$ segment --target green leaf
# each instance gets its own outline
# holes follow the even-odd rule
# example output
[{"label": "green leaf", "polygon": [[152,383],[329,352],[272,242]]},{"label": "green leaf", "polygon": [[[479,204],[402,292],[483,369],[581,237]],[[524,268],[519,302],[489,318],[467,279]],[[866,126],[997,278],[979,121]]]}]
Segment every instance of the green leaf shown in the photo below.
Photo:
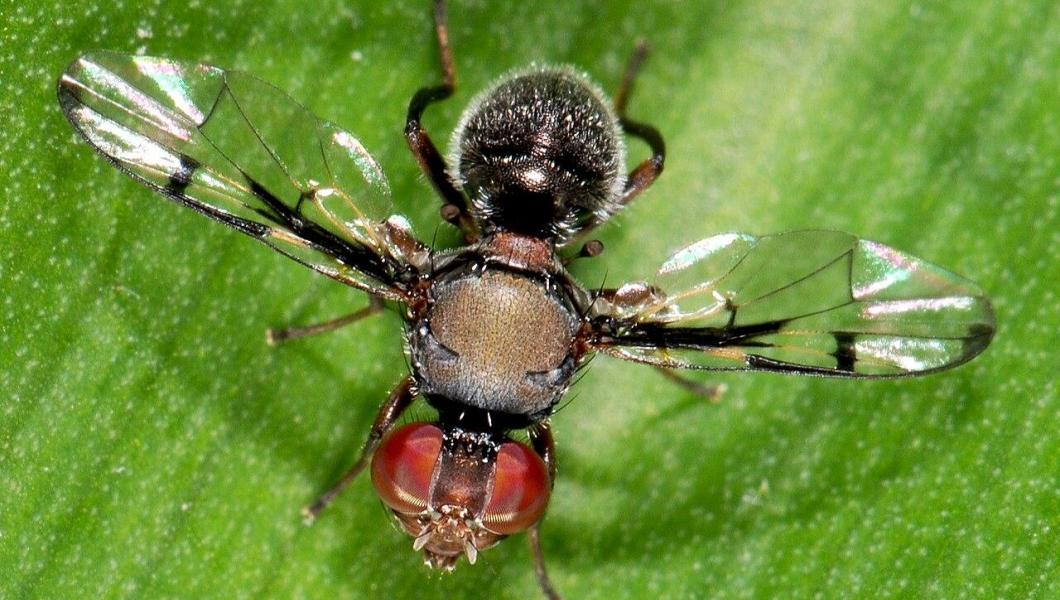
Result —
[{"label": "green leaf", "polygon": [[[630,115],[657,124],[669,143],[667,171],[653,189],[600,234],[608,251],[576,268],[589,286],[643,277],[680,244],[728,230],[761,234],[804,227],[844,230],[903,249],[978,281],[995,299],[1000,329],[992,347],[969,366],[918,381],[854,382],[747,375],[718,376],[730,389],[718,405],[705,404],[642,367],[597,359],[555,419],[561,473],[542,539],[555,582],[567,598],[928,597],[1060,597],[1060,444],[1056,360],[1060,154],[1060,7],[1050,0],[946,3],[886,2],[453,2],[449,12],[461,88],[457,98],[430,110],[425,123],[443,145],[469,95],[504,72],[531,61],[574,63],[612,91],[637,37],[654,47],[631,103]],[[0,300],[0,598],[260,598],[533,598],[538,594],[523,535],[515,537],[447,576],[428,573],[362,478],[310,529],[297,512],[351,464],[381,399],[406,370],[395,314],[273,350],[264,344],[265,327],[321,321],[366,304],[364,296],[311,273],[237,234],[159,199],[112,169],[75,138],[54,100],[55,79],[76,55],[100,48],[202,61],[255,73],[356,134],[387,169],[397,201],[424,237],[453,235],[436,221],[438,204],[403,144],[403,116],[412,92],[439,79],[428,2],[157,2],[127,7],[29,0],[0,7]],[[634,140],[630,160],[645,158],[648,150]]]}]

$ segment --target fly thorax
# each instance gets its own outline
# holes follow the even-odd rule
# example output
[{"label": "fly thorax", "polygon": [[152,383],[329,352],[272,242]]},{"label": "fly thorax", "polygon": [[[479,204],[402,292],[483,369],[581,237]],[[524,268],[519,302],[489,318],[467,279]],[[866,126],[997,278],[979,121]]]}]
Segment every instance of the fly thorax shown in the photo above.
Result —
[{"label": "fly thorax", "polygon": [[558,295],[548,290],[545,284],[535,279],[499,269],[482,271],[470,270],[453,279],[437,282],[432,289],[432,305],[425,318],[415,324],[410,336],[414,367],[423,393],[490,411],[515,415],[541,414],[553,406],[568,384],[574,367],[570,352],[577,321],[575,314]]}]

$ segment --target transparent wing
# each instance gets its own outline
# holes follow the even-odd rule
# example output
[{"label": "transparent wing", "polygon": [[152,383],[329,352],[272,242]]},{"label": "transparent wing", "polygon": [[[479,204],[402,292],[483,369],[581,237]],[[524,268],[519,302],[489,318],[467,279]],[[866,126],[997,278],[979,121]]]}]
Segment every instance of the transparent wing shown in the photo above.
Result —
[{"label": "transparent wing", "polygon": [[595,349],[619,358],[672,368],[716,370],[757,370],[844,377],[889,377],[921,374],[950,368],[970,360],[988,346],[995,329],[994,311],[987,296],[975,284],[929,263],[881,244],[833,231],[800,231],[762,237],[728,233],[699,241],[675,253],[661,266],[655,284],[635,283],[601,296],[594,304]]},{"label": "transparent wing", "polygon": [[280,252],[325,275],[377,295],[400,300],[403,283],[424,259],[422,246],[415,242],[404,219],[393,215],[388,185],[380,167],[351,134],[314,116],[277,88],[250,76],[201,64],[183,63],[165,59],[100,52],[86,55],[73,62],[59,80],[58,95],[62,110],[76,129],[92,146],[127,174],[163,195],[256,238]]}]

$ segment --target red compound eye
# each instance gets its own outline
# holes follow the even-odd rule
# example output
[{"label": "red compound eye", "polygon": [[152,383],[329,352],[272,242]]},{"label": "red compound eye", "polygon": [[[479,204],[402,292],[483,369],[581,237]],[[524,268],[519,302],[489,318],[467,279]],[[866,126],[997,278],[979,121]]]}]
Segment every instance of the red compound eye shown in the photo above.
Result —
[{"label": "red compound eye", "polygon": [[547,507],[551,487],[546,465],[536,453],[518,443],[508,442],[502,444],[497,457],[493,489],[482,520],[489,530],[502,535],[510,535],[527,529],[540,520]]},{"label": "red compound eye", "polygon": [[432,479],[444,436],[438,426],[422,423],[413,423],[395,430],[385,437],[372,457],[371,474],[372,482],[379,496],[388,507],[400,513],[415,514],[425,509]]}]

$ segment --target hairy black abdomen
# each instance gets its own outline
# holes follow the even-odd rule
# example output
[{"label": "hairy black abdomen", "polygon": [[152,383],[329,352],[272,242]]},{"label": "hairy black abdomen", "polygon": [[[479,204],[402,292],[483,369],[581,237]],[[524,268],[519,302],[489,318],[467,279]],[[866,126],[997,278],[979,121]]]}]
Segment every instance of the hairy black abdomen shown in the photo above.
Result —
[{"label": "hairy black abdomen", "polygon": [[598,90],[585,78],[569,69],[541,68],[504,79],[478,97],[465,114],[455,134],[453,163],[458,167],[457,177],[471,199],[480,224],[539,237],[562,237],[594,213],[605,215],[613,211],[614,200],[624,184],[624,155],[617,118]]}]

